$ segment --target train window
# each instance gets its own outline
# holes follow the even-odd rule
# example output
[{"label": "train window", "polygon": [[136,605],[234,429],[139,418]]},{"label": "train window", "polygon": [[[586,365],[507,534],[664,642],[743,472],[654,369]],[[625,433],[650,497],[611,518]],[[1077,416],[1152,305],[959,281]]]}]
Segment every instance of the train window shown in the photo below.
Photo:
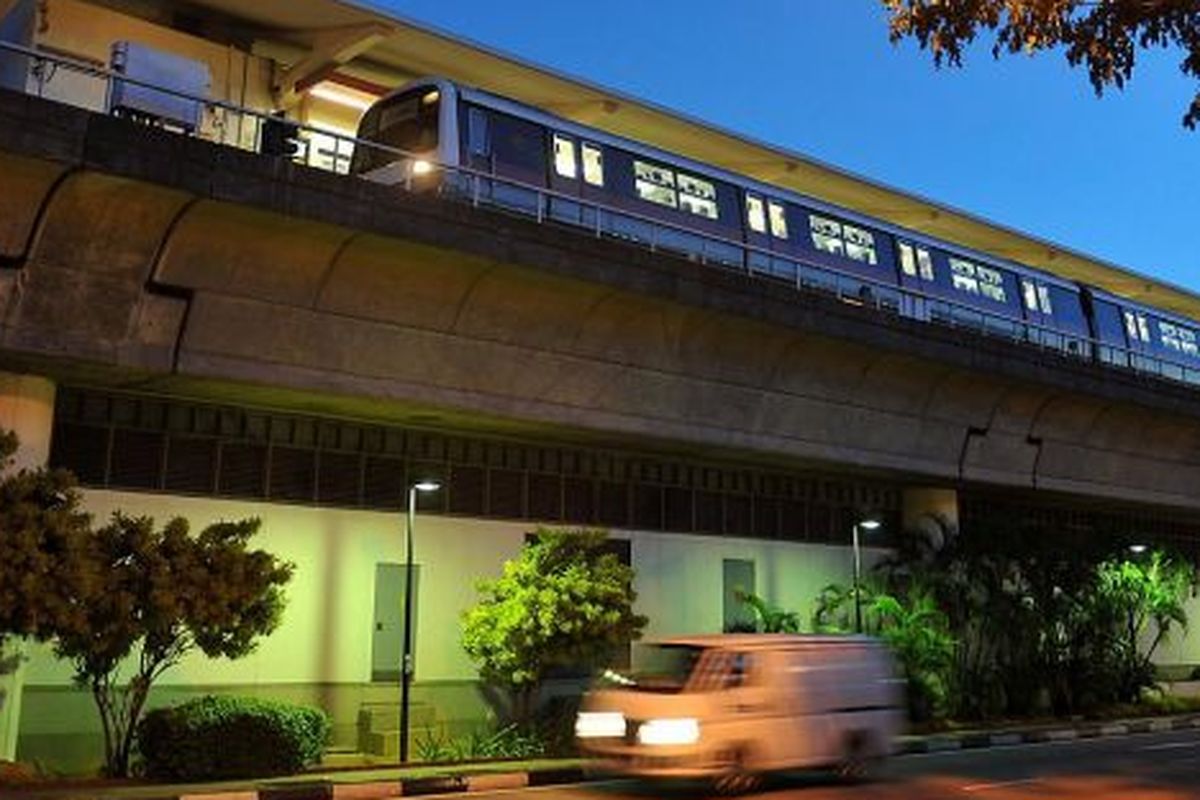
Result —
[{"label": "train window", "polygon": [[680,172],[677,176],[678,188],[678,201],[680,209],[711,219],[718,219],[715,187],[711,182],[692,176]]},{"label": "train window", "polygon": [[777,238],[786,240],[788,237],[788,230],[784,206],[774,202],[768,202],[771,232]]},{"label": "train window", "polygon": [[843,224],[843,237],[845,242],[846,254],[851,259],[873,265],[877,264],[877,258],[873,234],[861,228]]},{"label": "train window", "polygon": [[924,248],[917,248],[916,252],[919,271],[922,278],[927,281],[934,281],[934,276],[933,263],[929,251]]},{"label": "train window", "polygon": [[1022,279],[1022,288],[1025,304],[1027,309],[1033,311],[1038,311],[1039,308],[1037,288],[1032,281]]},{"label": "train window", "polygon": [[585,182],[594,186],[604,186],[603,160],[602,152],[599,146],[584,142],[581,147],[583,174]]},{"label": "train window", "polygon": [[1002,273],[997,270],[987,267],[976,265],[976,276],[979,282],[980,294],[985,297],[999,303],[1007,303],[1007,294],[1004,288]]},{"label": "train window", "polygon": [[555,133],[553,137],[553,150],[555,171],[559,176],[574,180],[577,176],[577,171],[574,140],[561,134]]},{"label": "train window", "polygon": [[979,282],[976,277],[974,264],[963,260],[951,257],[949,261],[952,274],[952,284],[955,289],[973,294],[979,294]]},{"label": "train window", "polygon": [[899,251],[901,268],[904,274],[913,277],[917,276],[917,271],[914,250],[912,246],[906,243],[900,242],[898,246]]},{"label": "train window", "polygon": [[1143,314],[1124,311],[1123,314],[1125,321],[1127,331],[1131,340],[1145,342],[1149,342],[1150,338],[1148,324],[1146,318]]},{"label": "train window", "polygon": [[673,208],[677,207],[677,200],[674,174],[671,170],[641,161],[634,161],[635,185],[638,196],[644,200]]},{"label": "train window", "polygon": [[747,194],[746,199],[746,205],[747,221],[749,226],[752,231],[765,234],[767,230],[766,215],[765,207],[762,198],[751,194]]},{"label": "train window", "polygon": [[1174,325],[1170,323],[1160,321],[1158,325],[1160,332],[1160,338],[1163,345],[1169,348],[1177,351],[1181,350],[1181,343],[1179,337],[1179,329]]},{"label": "train window", "polygon": [[1044,314],[1053,314],[1053,308],[1051,302],[1049,290],[1047,286],[1039,284],[1038,287],[1038,296],[1041,309]]},{"label": "train window", "polygon": [[1197,336],[1195,332],[1184,328],[1178,328],[1181,346],[1181,350],[1185,353],[1194,356],[1200,355],[1200,346],[1197,341]]},{"label": "train window", "polygon": [[815,215],[810,215],[810,231],[814,247],[818,250],[841,256],[845,255],[841,224],[833,220]]},{"label": "train window", "polygon": [[482,109],[471,107],[468,113],[468,147],[472,155],[489,156],[489,143],[488,116]]}]

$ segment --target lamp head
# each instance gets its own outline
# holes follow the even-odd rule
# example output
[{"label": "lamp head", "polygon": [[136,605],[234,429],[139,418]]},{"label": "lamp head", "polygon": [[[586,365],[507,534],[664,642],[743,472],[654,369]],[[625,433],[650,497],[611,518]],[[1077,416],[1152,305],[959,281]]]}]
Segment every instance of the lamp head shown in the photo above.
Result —
[{"label": "lamp head", "polygon": [[420,492],[432,492],[438,490],[440,487],[440,483],[430,480],[423,480],[417,482],[412,485],[412,488]]},{"label": "lamp head", "polygon": [[874,518],[866,518],[858,522],[859,527],[865,530],[870,531],[876,530],[882,526],[882,522],[878,519]]},{"label": "lamp head", "polygon": [[1131,553],[1136,554],[1141,554],[1147,550],[1147,545],[1138,543],[1139,544],[1131,544],[1128,548]]}]

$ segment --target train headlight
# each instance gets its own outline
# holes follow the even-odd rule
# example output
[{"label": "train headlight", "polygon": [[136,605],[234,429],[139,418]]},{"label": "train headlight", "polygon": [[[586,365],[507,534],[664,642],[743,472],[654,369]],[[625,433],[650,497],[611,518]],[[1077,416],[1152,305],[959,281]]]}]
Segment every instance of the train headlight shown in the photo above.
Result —
[{"label": "train headlight", "polygon": [[421,176],[430,174],[433,170],[433,164],[427,160],[421,159],[413,160],[411,171],[414,176]]},{"label": "train headlight", "polygon": [[645,745],[686,745],[696,743],[700,737],[700,732],[698,720],[691,718],[650,719],[639,727],[637,735],[639,743]]},{"label": "train headlight", "polygon": [[625,735],[626,722],[622,712],[579,712],[576,719],[575,730],[577,738],[592,738],[621,737]]}]

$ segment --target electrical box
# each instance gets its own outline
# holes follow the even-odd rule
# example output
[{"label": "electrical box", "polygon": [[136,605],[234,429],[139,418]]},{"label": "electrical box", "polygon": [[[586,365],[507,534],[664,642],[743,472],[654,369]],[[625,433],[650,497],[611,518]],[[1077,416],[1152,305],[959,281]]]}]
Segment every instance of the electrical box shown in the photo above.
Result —
[{"label": "electrical box", "polygon": [[211,77],[207,64],[129,41],[117,41],[112,46],[110,68],[115,72],[142,83],[171,90],[167,92],[114,78],[109,95],[109,112],[144,120],[153,124],[176,126],[192,132],[199,128],[206,99],[210,97]]}]

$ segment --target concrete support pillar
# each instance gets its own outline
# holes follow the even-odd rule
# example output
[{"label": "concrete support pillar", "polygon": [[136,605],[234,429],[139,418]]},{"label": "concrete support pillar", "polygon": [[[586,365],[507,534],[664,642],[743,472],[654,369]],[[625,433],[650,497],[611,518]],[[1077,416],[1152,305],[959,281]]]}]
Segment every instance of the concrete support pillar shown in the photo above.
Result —
[{"label": "concrete support pillar", "polygon": [[904,489],[902,504],[902,518],[903,528],[906,532],[923,534],[931,545],[938,549],[944,543],[947,536],[957,533],[959,524],[957,491],[952,489],[925,487],[915,487]]},{"label": "concrete support pillar", "polygon": [[[55,387],[52,381],[38,376],[0,373],[0,428],[14,431],[19,438],[19,446],[11,469],[35,469],[45,465],[48,460],[53,419]],[[0,760],[13,760],[16,753],[23,683],[23,667],[19,666],[16,671],[7,675],[0,675]],[[6,654],[22,654],[21,644],[10,641],[6,648]]]}]

